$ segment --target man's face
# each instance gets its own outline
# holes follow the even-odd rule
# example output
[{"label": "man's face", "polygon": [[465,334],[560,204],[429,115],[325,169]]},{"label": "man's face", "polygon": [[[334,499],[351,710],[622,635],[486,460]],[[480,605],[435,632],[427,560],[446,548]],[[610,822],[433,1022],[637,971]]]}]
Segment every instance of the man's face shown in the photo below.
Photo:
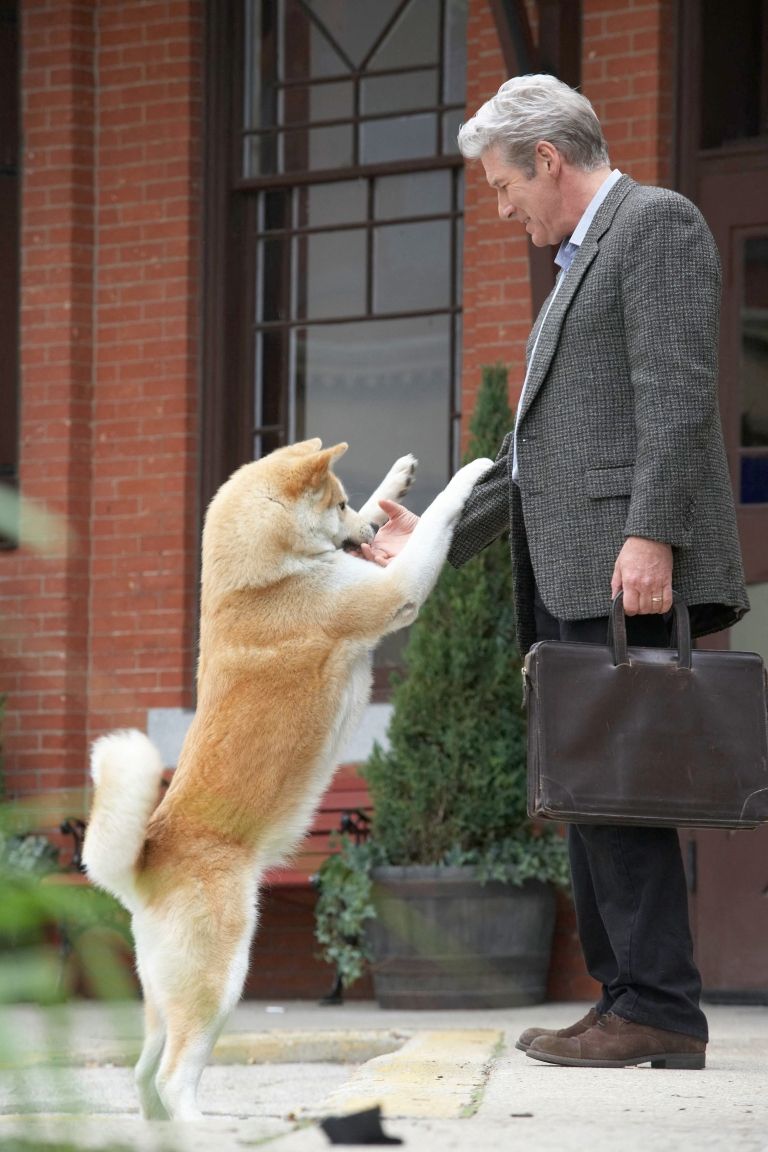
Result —
[{"label": "man's face", "polygon": [[571,230],[563,220],[563,207],[558,180],[553,175],[553,164],[545,152],[536,151],[534,176],[530,177],[519,167],[509,164],[502,157],[497,145],[482,153],[481,158],[489,185],[497,191],[499,217],[504,220],[516,220],[523,226],[536,246],[558,245]]}]

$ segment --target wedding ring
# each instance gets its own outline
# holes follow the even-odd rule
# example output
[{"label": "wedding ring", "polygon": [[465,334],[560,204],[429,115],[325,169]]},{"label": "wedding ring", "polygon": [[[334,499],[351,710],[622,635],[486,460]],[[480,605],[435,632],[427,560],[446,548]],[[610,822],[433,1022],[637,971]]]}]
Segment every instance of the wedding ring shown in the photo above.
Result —
[{"label": "wedding ring", "polygon": [[651,597],[651,601],[654,602],[663,602],[663,597]]}]

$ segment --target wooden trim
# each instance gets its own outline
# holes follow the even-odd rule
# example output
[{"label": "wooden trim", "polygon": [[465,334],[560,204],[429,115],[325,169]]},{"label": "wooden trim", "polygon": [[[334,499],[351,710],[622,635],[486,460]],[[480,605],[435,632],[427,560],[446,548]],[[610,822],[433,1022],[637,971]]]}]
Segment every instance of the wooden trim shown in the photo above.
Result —
[{"label": "wooden trim", "polygon": [[508,76],[521,75],[534,72],[539,70],[539,58],[525,7],[524,0],[488,0],[496,26],[498,38]]}]

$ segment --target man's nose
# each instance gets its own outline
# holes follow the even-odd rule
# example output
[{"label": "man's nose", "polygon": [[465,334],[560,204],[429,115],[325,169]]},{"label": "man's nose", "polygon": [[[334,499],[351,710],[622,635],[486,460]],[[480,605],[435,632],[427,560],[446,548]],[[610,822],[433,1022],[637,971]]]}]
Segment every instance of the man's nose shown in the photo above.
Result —
[{"label": "man's nose", "polygon": [[514,214],[514,207],[506,200],[499,195],[498,200],[498,213],[501,219],[505,220]]}]

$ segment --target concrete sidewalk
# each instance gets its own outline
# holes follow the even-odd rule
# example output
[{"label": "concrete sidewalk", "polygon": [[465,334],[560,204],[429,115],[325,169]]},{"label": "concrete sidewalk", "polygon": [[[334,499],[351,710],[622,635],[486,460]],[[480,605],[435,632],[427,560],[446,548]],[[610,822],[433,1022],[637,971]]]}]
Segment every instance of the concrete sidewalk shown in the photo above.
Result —
[{"label": "concrete sidewalk", "polygon": [[[102,1148],[112,1141],[129,1148],[168,1152],[230,1152],[245,1146],[272,1145],[281,1152],[311,1152],[331,1147],[316,1119],[381,1102],[385,1131],[419,1152],[466,1152],[514,1149],[649,1152],[720,1149],[768,1152],[768,1008],[708,1006],[711,1034],[707,1070],[565,1069],[531,1060],[513,1046],[520,1031],[532,1025],[559,1027],[578,1018],[586,1010],[582,1004],[546,1004],[534,1008],[472,1012],[383,1012],[374,1005],[354,1003],[333,1009],[293,1002],[272,1005],[245,1001],[235,1012],[199,1091],[205,1121],[193,1125],[145,1124],[138,1116],[130,1066],[140,1043],[141,1020],[139,1004],[111,1006],[83,1003],[55,1012],[20,1006],[0,1014],[0,1048],[5,1060],[0,1091],[0,1149],[11,1136],[47,1141],[70,1141],[79,1148]],[[15,1054],[12,1061],[5,1055],[11,1043]]]}]

